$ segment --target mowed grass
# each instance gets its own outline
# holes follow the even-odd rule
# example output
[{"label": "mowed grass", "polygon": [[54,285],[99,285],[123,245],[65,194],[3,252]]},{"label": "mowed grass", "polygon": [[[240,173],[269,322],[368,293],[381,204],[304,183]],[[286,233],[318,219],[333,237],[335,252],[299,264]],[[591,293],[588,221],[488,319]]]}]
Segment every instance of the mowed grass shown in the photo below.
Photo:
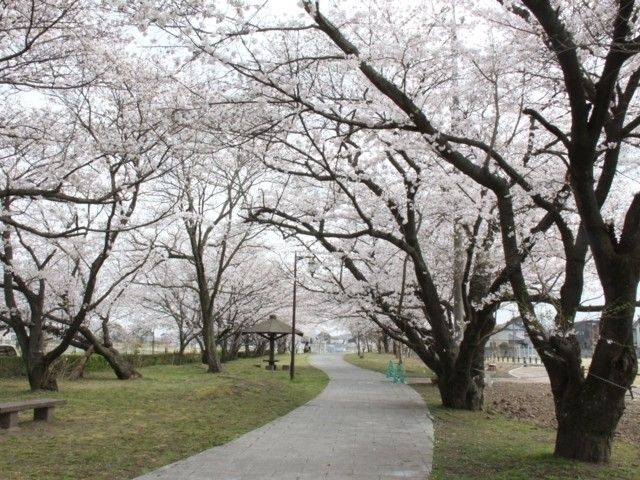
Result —
[{"label": "mowed grass", "polygon": [[25,378],[0,379],[0,401],[46,397],[65,398],[68,404],[56,410],[53,423],[31,422],[32,411],[21,413],[19,431],[0,431],[0,479],[5,480],[128,479],[211,447],[225,443],[282,415],[313,398],[324,388],[328,380],[324,373],[309,366],[307,356],[301,355],[296,360],[296,378],[291,383],[288,371],[271,372],[255,366],[261,359],[245,359],[227,363],[222,374],[207,374],[203,366],[196,364],[177,366],[154,366],[141,369],[144,378],[130,381],[119,381],[109,372],[92,373],[80,381],[60,381],[60,392],[29,393]]},{"label": "mowed grass", "polygon": [[[414,388],[423,396],[434,420],[435,431],[434,464],[430,480],[527,480],[534,479],[557,480],[640,480],[640,446],[618,441],[614,442],[613,461],[608,466],[598,466],[553,458],[552,454],[555,437],[554,429],[539,427],[530,423],[519,422],[500,415],[489,415],[484,412],[471,412],[442,408],[437,388],[430,384],[415,384]],[[363,360],[352,353],[344,358],[355,365],[383,372],[392,355],[366,354]],[[428,372],[419,360],[407,359],[407,377],[418,376],[419,371]],[[422,374],[428,378],[432,374]]]}]

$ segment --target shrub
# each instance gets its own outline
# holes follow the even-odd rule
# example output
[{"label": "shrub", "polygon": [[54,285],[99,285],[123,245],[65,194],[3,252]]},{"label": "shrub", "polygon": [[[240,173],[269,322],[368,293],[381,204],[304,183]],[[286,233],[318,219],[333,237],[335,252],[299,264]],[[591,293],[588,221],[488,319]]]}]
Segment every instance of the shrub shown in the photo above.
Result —
[{"label": "shrub", "polygon": [[[160,353],[158,354],[126,354],[121,355],[136,368],[157,365],[178,365],[188,363],[200,362],[200,355],[191,353],[182,355],[182,357],[176,353]],[[0,357],[0,378],[6,378],[26,375],[22,357]],[[82,355],[63,355],[56,363],[53,368],[55,374],[64,376],[73,370],[73,369],[83,357]],[[93,372],[109,370],[111,368],[105,358],[97,354],[93,354],[89,360],[85,368],[85,372]]]},{"label": "shrub", "polygon": [[0,357],[0,378],[6,378],[26,375],[26,373],[23,362],[21,357],[10,357]]}]

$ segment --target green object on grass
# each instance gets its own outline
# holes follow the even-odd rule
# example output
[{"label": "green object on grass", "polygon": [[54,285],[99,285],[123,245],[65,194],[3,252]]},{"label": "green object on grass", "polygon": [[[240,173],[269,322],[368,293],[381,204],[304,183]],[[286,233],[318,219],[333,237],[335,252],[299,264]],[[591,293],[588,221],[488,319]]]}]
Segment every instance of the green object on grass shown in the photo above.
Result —
[{"label": "green object on grass", "polygon": [[385,377],[393,380],[393,383],[405,383],[405,371],[403,365],[398,363],[394,363],[393,361],[389,361],[385,371]]}]

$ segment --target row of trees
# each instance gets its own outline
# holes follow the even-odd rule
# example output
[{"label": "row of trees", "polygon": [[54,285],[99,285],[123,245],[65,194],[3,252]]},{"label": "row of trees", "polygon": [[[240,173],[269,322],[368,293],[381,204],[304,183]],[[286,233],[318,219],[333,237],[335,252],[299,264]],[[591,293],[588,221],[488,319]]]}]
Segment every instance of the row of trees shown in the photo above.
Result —
[{"label": "row of trees", "polygon": [[242,328],[274,310],[279,301],[277,261],[267,255],[256,256],[263,247],[259,228],[245,228],[237,215],[249,192],[260,180],[259,164],[217,141],[213,130],[202,131],[190,118],[195,94],[176,80],[175,66],[141,50],[129,17],[93,2],[73,0],[43,1],[3,5],[0,26],[4,49],[0,63],[3,101],[0,140],[2,155],[1,221],[4,306],[0,314],[0,322],[15,331],[32,389],[58,389],[50,366],[72,345],[104,356],[121,380],[139,375],[116,350],[110,331],[115,321],[143,321],[152,314],[177,321],[181,352],[190,341],[200,341],[211,372],[221,371],[216,344],[238,351]]},{"label": "row of trees", "polygon": [[[146,1],[99,6],[79,0],[42,0],[26,6],[5,6],[0,31],[7,46],[0,61],[4,121],[0,135],[2,153],[2,222],[5,308],[0,319],[15,331],[23,351],[32,388],[55,388],[47,368],[71,344],[80,340],[105,356],[118,354],[108,340],[108,321],[113,311],[153,311],[177,319],[186,343],[197,323],[209,372],[221,371],[215,344],[238,331],[235,327],[286,302],[274,265],[277,230],[322,265],[305,286],[336,306],[334,311],[358,324],[364,320],[413,350],[437,375],[443,405],[479,411],[483,403],[485,343],[495,327],[495,312],[505,301],[514,303],[550,376],[558,423],[555,453],[560,456],[598,462],[608,461],[614,432],[624,408],[624,396],[638,370],[632,335],[640,268],[640,198],[637,187],[638,69],[635,2],[533,1],[484,3],[443,1],[397,8],[384,2],[350,3],[347,9],[304,0],[295,12],[261,2]],[[600,335],[589,370],[584,370],[572,325],[580,310],[601,310]],[[556,312],[552,328],[545,328],[535,308],[543,303]],[[61,342],[46,354],[41,342],[45,331],[53,332]],[[603,305],[582,305],[594,291],[603,297]]]},{"label": "row of trees", "polygon": [[[210,11],[188,1],[168,10],[169,22],[155,24],[179,39],[213,70],[240,79],[227,101],[260,106],[260,111],[245,126],[245,151],[266,157],[263,163],[287,185],[276,198],[254,199],[250,220],[274,227],[334,256],[328,279],[344,293],[361,304],[361,311],[388,333],[411,346],[437,375],[444,405],[477,410],[482,404],[484,343],[494,327],[495,310],[501,302],[515,301],[529,334],[550,375],[558,423],[556,455],[599,462],[608,460],[615,427],[624,409],[624,397],[638,369],[631,335],[640,271],[640,198],[637,193],[636,142],[638,78],[635,2],[510,2],[482,5],[442,2],[399,10],[384,4],[349,5],[348,10],[303,0],[304,18],[273,15],[260,4]],[[605,301],[601,308],[601,335],[589,369],[584,370],[572,326],[585,294],[585,275],[599,282]],[[553,329],[543,328],[534,306],[542,301],[557,310]],[[348,282],[336,280],[337,262],[351,273]]]}]

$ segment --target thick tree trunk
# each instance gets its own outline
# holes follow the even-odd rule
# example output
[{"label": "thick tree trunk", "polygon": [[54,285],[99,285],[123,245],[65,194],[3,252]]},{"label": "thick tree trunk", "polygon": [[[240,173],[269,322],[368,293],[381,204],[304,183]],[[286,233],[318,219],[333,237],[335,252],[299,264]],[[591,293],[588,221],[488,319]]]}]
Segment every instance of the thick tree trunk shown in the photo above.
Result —
[{"label": "thick tree trunk", "polygon": [[44,354],[40,351],[35,353],[28,353],[25,355],[26,359],[27,374],[31,391],[45,390],[52,391],[58,391],[58,387],[57,380],[51,369],[51,364],[46,362]]},{"label": "thick tree trunk", "polygon": [[606,463],[610,460],[612,443],[617,425],[625,409],[625,396],[626,390],[617,384],[609,383],[597,377],[589,376],[583,383],[581,388],[575,393],[565,392],[565,396],[560,399],[556,398],[556,415],[558,422],[554,455],[560,457],[595,463]]},{"label": "thick tree trunk", "polygon": [[438,377],[438,386],[443,406],[448,408],[475,411],[481,410],[483,406],[484,396],[484,382],[477,382],[469,375],[462,373],[460,374],[454,374],[449,377]]},{"label": "thick tree trunk", "polygon": [[482,409],[484,400],[485,377],[484,370],[485,343],[495,325],[494,307],[487,307],[484,311],[473,311],[471,320],[467,325],[461,342],[457,349],[453,346],[438,356],[438,361],[434,362],[426,348],[420,348],[416,345],[408,345],[437,375],[437,383],[443,406],[450,408],[477,411]]},{"label": "thick tree trunk", "polygon": [[600,334],[586,378],[571,379],[559,388],[560,372],[553,370],[549,371],[553,389],[558,427],[554,454],[559,457],[567,458],[596,463],[607,463],[611,455],[611,448],[616,428],[625,408],[625,396],[637,373],[637,357],[633,344],[632,327],[635,310],[635,293],[637,286],[634,275],[630,275],[624,280],[625,267],[621,265],[618,270],[620,273],[614,285],[608,285],[608,299],[613,298],[605,303],[601,319]]},{"label": "thick tree trunk", "polygon": [[555,446],[554,455],[560,457],[596,463],[607,463],[610,459],[612,443],[616,424],[622,413],[621,411],[614,413],[615,421],[612,417],[605,422],[585,415],[580,410],[572,412],[564,412],[564,418],[558,424]]},{"label": "thick tree trunk", "polygon": [[455,369],[451,371],[442,373],[438,376],[437,383],[443,406],[450,408],[477,411],[482,409],[484,400],[484,390],[485,386],[484,377],[484,348],[480,348],[476,353],[470,368],[460,367],[460,365]]}]

